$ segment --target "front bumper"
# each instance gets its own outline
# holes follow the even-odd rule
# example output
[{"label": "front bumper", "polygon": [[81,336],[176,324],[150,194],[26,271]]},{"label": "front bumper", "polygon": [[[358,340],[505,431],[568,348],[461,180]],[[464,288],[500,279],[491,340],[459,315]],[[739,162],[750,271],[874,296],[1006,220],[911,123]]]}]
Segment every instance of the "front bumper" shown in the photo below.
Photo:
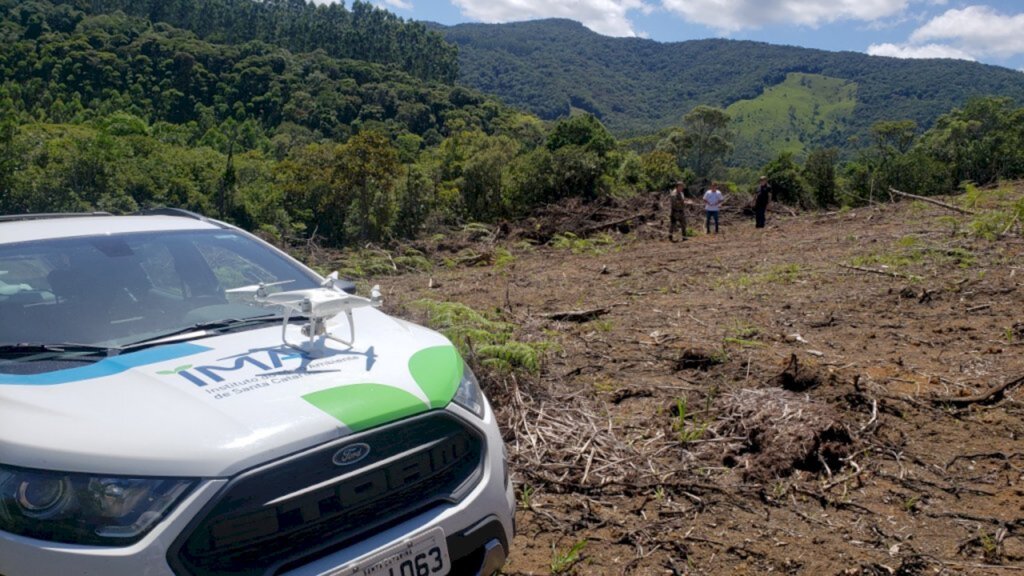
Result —
[{"label": "front bumper", "polygon": [[[349,543],[337,550],[325,550],[308,560],[269,567],[263,576],[317,576],[366,555],[390,546],[410,536],[438,527],[444,531],[451,561],[453,575],[473,574],[490,575],[503,564],[513,535],[514,496],[506,472],[501,438],[488,406],[483,424],[478,429],[485,439],[485,459],[479,481],[469,493],[456,503],[443,503]],[[182,537],[193,529],[197,519],[214,504],[229,484],[228,480],[216,479],[205,482],[186,498],[172,514],[142,540],[132,546],[113,548],[68,545],[36,540],[0,532],[0,576],[61,576],[72,574],[79,576],[190,576],[189,572],[179,564],[172,569],[171,562],[180,548]],[[448,409],[466,421],[476,418],[456,406]]]}]

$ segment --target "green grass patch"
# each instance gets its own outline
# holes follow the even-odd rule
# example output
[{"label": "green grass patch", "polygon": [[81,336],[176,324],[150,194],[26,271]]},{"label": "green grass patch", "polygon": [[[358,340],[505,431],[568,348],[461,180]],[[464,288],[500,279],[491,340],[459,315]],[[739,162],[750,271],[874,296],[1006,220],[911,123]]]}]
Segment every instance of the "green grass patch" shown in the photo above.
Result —
[{"label": "green grass patch", "polygon": [[605,253],[610,247],[614,245],[614,240],[611,235],[604,233],[585,238],[580,237],[570,232],[562,234],[558,234],[553,237],[550,243],[553,248],[568,250],[575,254],[582,254],[597,255]]},{"label": "green grass patch", "polygon": [[790,284],[795,282],[806,275],[806,269],[799,264],[793,263],[773,266],[762,272],[741,275],[737,277],[728,277],[719,283],[722,287],[749,288],[761,285],[767,285]]},{"label": "green grass patch", "polygon": [[1011,210],[992,210],[978,215],[972,218],[968,225],[967,229],[970,235],[979,238],[990,241],[994,241],[1001,237],[1012,229],[1015,224],[1019,225],[1022,217]]},{"label": "green grass patch", "polygon": [[702,439],[706,433],[710,423],[706,421],[697,421],[689,411],[687,402],[685,398],[681,398],[676,400],[676,414],[672,426],[680,442],[685,443],[693,442]]},{"label": "green grass patch", "polygon": [[858,256],[851,259],[850,264],[854,266],[874,268],[881,267],[888,268],[894,271],[927,264],[942,266],[955,266],[959,268],[971,268],[976,262],[977,258],[972,252],[965,248],[961,247],[942,248],[923,245],[919,239],[911,237],[905,237],[896,243],[899,248],[889,251],[879,251]]},{"label": "green grass patch", "polygon": [[407,248],[400,252],[394,253],[380,249],[366,249],[346,252],[342,258],[326,266],[330,271],[337,270],[342,278],[361,279],[373,277],[398,275],[406,273],[428,271],[432,269],[433,265],[427,257],[420,251],[411,248]]},{"label": "green grass patch", "polygon": [[[1018,189],[1005,187],[990,189],[981,189],[971,184],[966,184],[964,194],[957,199],[959,205],[976,212],[962,230],[970,236],[990,241],[994,241],[1013,231],[1020,232],[1024,223],[1024,198]],[[953,234],[960,232],[962,228],[958,225],[953,228]]]},{"label": "green grass patch", "polygon": [[455,302],[444,302],[428,299],[420,299],[409,304],[414,308],[424,311],[427,315],[427,324],[442,333],[454,343],[464,357],[474,359],[482,365],[507,373],[522,371],[535,374],[540,371],[542,355],[558,347],[552,342],[522,342],[514,339],[516,325],[491,318],[463,304]]},{"label": "green grass patch", "polygon": [[843,132],[853,117],[856,104],[857,84],[846,80],[814,74],[790,73],[782,83],[767,89],[755,99],[737,101],[725,110],[733,120],[732,127],[736,135],[734,157],[759,159],[765,162],[783,152],[789,152],[801,158],[805,156],[809,145],[817,138]]},{"label": "green grass patch", "polygon": [[494,261],[493,265],[496,271],[501,271],[506,270],[514,265],[516,258],[510,251],[504,248],[499,247],[495,249],[494,256]]},{"label": "green grass patch", "polygon": [[582,552],[588,542],[585,540],[580,540],[574,544],[571,548],[565,551],[554,550],[550,567],[552,575],[562,575],[570,573],[574,566],[582,560]]}]

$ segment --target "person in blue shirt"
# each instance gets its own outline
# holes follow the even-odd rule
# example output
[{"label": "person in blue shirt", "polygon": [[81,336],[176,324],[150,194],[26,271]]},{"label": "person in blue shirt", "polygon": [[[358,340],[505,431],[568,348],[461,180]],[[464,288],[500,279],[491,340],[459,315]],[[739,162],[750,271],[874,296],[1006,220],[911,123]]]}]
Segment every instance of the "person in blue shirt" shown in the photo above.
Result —
[{"label": "person in blue shirt", "polygon": [[703,198],[705,207],[706,219],[706,233],[711,234],[711,221],[714,220],[716,235],[719,230],[719,211],[725,199],[724,195],[719,190],[717,182],[712,182],[710,188],[704,193]]}]

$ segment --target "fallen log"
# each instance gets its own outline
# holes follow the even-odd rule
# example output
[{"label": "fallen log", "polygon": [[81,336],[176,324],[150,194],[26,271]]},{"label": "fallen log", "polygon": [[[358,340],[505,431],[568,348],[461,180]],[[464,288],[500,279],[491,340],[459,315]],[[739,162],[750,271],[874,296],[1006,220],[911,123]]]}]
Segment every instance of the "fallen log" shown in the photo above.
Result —
[{"label": "fallen log", "polygon": [[918,200],[968,215],[976,215],[977,213],[973,211],[926,197],[903,192],[890,187],[890,192],[901,196]]},{"label": "fallen log", "polygon": [[544,318],[559,321],[579,322],[578,323],[591,321],[609,312],[611,308],[595,308],[595,309],[572,311],[568,311],[551,313],[540,315]]},{"label": "fallen log", "polygon": [[657,211],[651,211],[646,213],[634,214],[627,217],[618,219],[589,226],[580,230],[578,233],[579,236],[585,236],[592,233],[609,229],[620,225],[635,219],[639,219],[643,221],[657,217]]}]

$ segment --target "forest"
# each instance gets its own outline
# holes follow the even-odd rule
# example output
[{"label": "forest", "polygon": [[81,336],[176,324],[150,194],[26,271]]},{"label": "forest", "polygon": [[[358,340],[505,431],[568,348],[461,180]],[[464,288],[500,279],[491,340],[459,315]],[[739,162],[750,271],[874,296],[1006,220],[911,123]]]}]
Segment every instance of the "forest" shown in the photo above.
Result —
[{"label": "forest", "polygon": [[[949,193],[965,182],[981,184],[1024,175],[1024,107],[1000,91],[977,96],[923,124],[905,107],[892,106],[894,116],[874,119],[855,154],[822,144],[801,156],[780,149],[766,162],[742,165],[733,158],[736,136],[731,117],[718,100],[677,102],[669,126],[626,139],[616,137],[598,115],[584,110],[548,121],[458,82],[457,48],[423,24],[405,21],[366,2],[319,6],[299,0],[28,0],[0,0],[0,213],[93,210],[124,212],[156,206],[177,206],[231,221],[281,242],[317,241],[331,247],[414,237],[471,222],[493,223],[523,217],[539,206],[571,198],[629,197],[665,189],[675,180],[686,179],[694,192],[710,177],[726,182],[730,192],[743,195],[760,171],[769,174],[779,200],[807,207],[864,204],[894,188],[920,194]],[[762,88],[763,77],[746,88],[752,95]]]},{"label": "forest", "polygon": [[857,111],[839,131],[824,130],[804,135],[804,140],[813,147],[834,146],[850,152],[864,145],[874,122],[906,118],[928,128],[938,116],[964,104],[970,97],[997,94],[1020,100],[1024,97],[1024,76],[1018,71],[961,60],[939,59],[909,60],[724,39],[710,39],[665,43],[636,38],[610,38],[598,34],[573,21],[553,19],[507,24],[465,24],[437,29],[459,47],[461,81],[550,120],[565,116],[575,109],[595,114],[618,137],[654,132],[678,121],[679,112],[701,104],[727,108],[739,102],[753,101],[793,73],[821,75],[851,84]]}]

